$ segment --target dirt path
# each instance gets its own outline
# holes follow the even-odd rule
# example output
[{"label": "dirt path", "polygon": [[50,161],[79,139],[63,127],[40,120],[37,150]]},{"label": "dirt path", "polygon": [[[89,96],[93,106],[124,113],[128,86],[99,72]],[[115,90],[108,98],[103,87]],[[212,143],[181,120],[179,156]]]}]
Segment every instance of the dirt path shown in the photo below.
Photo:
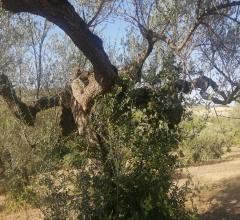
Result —
[{"label": "dirt path", "polygon": [[[191,187],[192,191],[189,195],[187,206],[192,208],[192,203],[197,209],[200,216],[200,220],[240,220],[240,148],[233,148],[232,152],[225,154],[221,161],[214,161],[213,163],[206,165],[191,167],[183,170],[183,176],[179,182],[180,186],[188,180],[188,176],[191,176]],[[41,220],[39,211],[27,208],[17,212],[6,212],[4,208],[6,198],[0,195],[0,220]]]},{"label": "dirt path", "polygon": [[42,220],[41,213],[36,209],[32,209],[28,207],[21,207],[21,210],[17,211],[11,211],[7,209],[6,208],[6,198],[4,195],[0,195],[0,220]]},{"label": "dirt path", "polygon": [[[187,205],[191,207],[193,201],[193,205],[197,208],[200,215],[200,220],[240,220],[240,148],[234,148],[231,153],[225,154],[222,162],[217,162],[207,165],[198,166],[194,167],[190,167],[184,170],[184,173],[186,177],[189,175],[191,176],[191,184],[192,192],[190,196]],[[180,184],[187,180],[186,179],[181,179]]]}]

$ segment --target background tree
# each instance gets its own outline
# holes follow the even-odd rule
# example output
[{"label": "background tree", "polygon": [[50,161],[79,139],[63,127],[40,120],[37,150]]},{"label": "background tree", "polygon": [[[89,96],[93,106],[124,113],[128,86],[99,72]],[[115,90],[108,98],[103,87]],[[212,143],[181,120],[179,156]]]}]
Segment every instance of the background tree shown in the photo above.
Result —
[{"label": "background tree", "polygon": [[[147,47],[142,53],[138,55],[137,62],[139,64],[136,71],[138,82],[141,78],[142,67],[154,48],[154,44],[158,42],[162,42],[176,53],[184,62],[186,66],[188,62],[184,57],[197,53],[190,49],[200,46],[195,44],[203,39],[214,39],[217,35],[221,36],[217,34],[218,28],[213,26],[216,18],[222,22],[221,28],[225,22],[230,27],[234,29],[238,23],[238,11],[239,1],[227,2],[201,2],[203,1],[192,2],[189,12],[185,10],[188,1],[179,2],[173,1],[168,3],[155,1],[133,1],[128,5],[122,4],[124,14],[120,11],[126,19],[139,28],[141,34],[146,43]],[[88,28],[88,24],[75,12],[73,7],[66,1],[58,4],[59,8],[66,8],[70,9],[61,13],[71,13],[67,19],[59,18],[60,14],[53,14],[44,10],[41,5],[34,3],[21,2],[15,5],[10,1],[3,1],[3,6],[15,12],[26,11],[44,16],[58,25],[71,37],[73,41],[90,61],[93,65],[94,77],[89,73],[87,86],[78,79],[73,81],[71,88],[73,97],[76,99],[78,104],[82,103],[80,108],[74,104],[67,104],[55,102],[55,105],[64,105],[72,109],[72,112],[79,112],[73,116],[78,126],[80,133],[84,131],[87,123],[87,119],[86,112],[90,105],[92,98],[106,89],[107,91],[114,83],[114,78],[116,78],[116,69],[110,62],[103,48],[102,42],[96,35],[91,33]],[[221,91],[218,85],[211,79],[204,75],[196,79],[192,82],[184,83],[190,87],[192,86],[200,89],[201,96],[206,99],[210,99],[215,102],[225,104],[229,103],[236,98],[236,93],[238,93],[238,86],[231,85],[231,91],[227,90],[228,96],[225,91]],[[102,2],[97,8],[95,16],[91,19],[97,19],[106,2]],[[70,25],[69,21],[74,22],[82,23],[81,27],[69,29]],[[206,92],[210,86],[217,95],[216,97]],[[23,115],[31,113],[34,119],[36,110],[31,110],[23,113]],[[231,45],[235,48],[238,41],[234,41]],[[207,35],[202,35],[203,30],[208,30]],[[46,4],[56,4],[47,0]],[[191,70],[186,68],[184,75]],[[184,28],[182,28],[181,22],[184,22]],[[82,94],[86,88],[86,95]],[[133,10],[133,14],[127,12]],[[167,15],[171,14],[171,20]],[[81,28],[83,31],[80,35]],[[87,49],[85,45],[89,45]]]},{"label": "background tree", "polygon": [[[81,195],[87,195],[89,199],[87,208],[81,207],[76,210],[92,210],[92,213],[82,212],[83,218],[91,214],[94,219],[97,215],[101,219],[138,219],[142,217],[146,219],[169,218],[176,219],[182,208],[175,197],[168,197],[172,184],[169,172],[162,178],[163,168],[173,170],[174,166],[171,150],[177,146],[178,134],[177,126],[184,115],[184,96],[194,90],[198,90],[201,97],[218,104],[227,104],[238,99],[239,93],[238,64],[239,48],[239,11],[240,1],[226,1],[222,0],[208,1],[199,0],[193,1],[136,0],[128,1],[72,1],[72,5],[69,1],[42,0],[38,1],[21,0],[17,2],[12,0],[0,0],[4,9],[13,13],[23,12],[41,16],[60,27],[70,38],[74,44],[65,44],[66,38],[59,38],[62,43],[58,44],[56,54],[47,57],[53,59],[51,68],[43,70],[55,80],[62,77],[58,70],[62,71],[62,75],[68,75],[63,71],[68,71],[78,62],[78,67],[72,73],[66,86],[61,88],[60,82],[51,87],[58,91],[28,103],[19,97],[16,90],[5,74],[0,74],[0,93],[12,113],[27,125],[34,127],[37,113],[55,107],[60,107],[61,114],[60,123],[62,134],[66,136],[66,141],[77,129],[80,149],[76,149],[63,141],[57,137],[56,146],[64,146],[66,151],[60,158],[77,153],[85,170],[95,167],[89,173],[82,171],[80,178],[86,177],[85,184],[79,186]],[[119,69],[113,65],[105,50],[103,41],[97,36],[97,27],[110,19],[121,19],[127,22],[129,26],[123,62],[118,61]],[[35,68],[37,75],[37,96],[39,96],[43,73],[41,55],[48,28],[44,21],[43,32],[35,38],[35,31],[30,36],[30,44],[35,52]],[[149,187],[157,182],[165,186],[156,194],[160,196],[153,195],[156,189]],[[38,53],[36,49],[36,39],[39,39]],[[123,204],[128,204],[133,209],[128,210]],[[144,193],[145,188],[150,188],[148,195]],[[110,196],[114,194],[119,195],[116,200]],[[92,197],[91,185],[96,191]],[[49,187],[55,185],[49,180]],[[132,198],[139,198],[140,204]],[[103,188],[103,183],[107,183],[107,188]],[[125,139],[123,144],[118,137]],[[230,71],[231,64],[236,67]],[[156,143],[163,139],[162,145]],[[72,46],[73,52],[67,52]],[[69,56],[65,62],[65,53]],[[59,216],[52,212],[50,216]],[[128,165],[130,160],[134,166]],[[167,212],[160,212],[161,208]],[[113,144],[118,143],[118,148]]]},{"label": "background tree", "polygon": [[39,25],[36,20],[35,22],[30,16],[28,16],[26,29],[30,34],[30,47],[32,48],[34,60],[34,64],[36,75],[36,79],[32,79],[34,83],[36,80],[36,97],[38,100],[39,96],[40,90],[42,86],[43,76],[43,72],[47,71],[43,69],[43,64],[44,50],[45,46],[44,44],[48,34],[50,30],[50,26],[47,21],[45,18],[42,28],[40,23]]}]

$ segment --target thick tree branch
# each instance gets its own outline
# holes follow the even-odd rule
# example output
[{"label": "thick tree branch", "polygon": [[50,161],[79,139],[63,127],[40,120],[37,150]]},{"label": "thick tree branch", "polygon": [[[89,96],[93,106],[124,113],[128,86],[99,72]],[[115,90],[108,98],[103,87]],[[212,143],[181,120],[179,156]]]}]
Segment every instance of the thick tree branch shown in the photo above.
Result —
[{"label": "thick tree branch", "polygon": [[0,94],[9,107],[9,108],[16,117],[22,119],[26,124],[30,125],[34,125],[35,117],[34,110],[29,106],[28,106],[19,99],[16,94],[7,76],[2,74],[1,76],[0,74]]},{"label": "thick tree branch", "polygon": [[103,8],[105,3],[106,3],[106,0],[101,0],[101,1],[97,10],[95,14],[92,18],[88,23],[87,25],[90,27],[94,22],[97,18],[101,12]]},{"label": "thick tree branch", "polygon": [[69,95],[67,91],[67,90],[59,94],[49,97],[43,97],[38,100],[31,103],[29,105],[21,101],[19,97],[17,97],[16,93],[7,76],[3,74],[1,75],[0,76],[0,95],[1,95],[11,111],[16,117],[25,123],[30,126],[34,125],[37,113],[44,110],[57,106],[62,106],[63,104],[67,102]]},{"label": "thick tree branch", "polygon": [[115,80],[117,76],[117,72],[116,68],[112,65],[108,57],[103,48],[102,40],[97,36],[90,31],[87,24],[84,21],[77,13],[74,9],[72,5],[66,0],[17,0],[1,0],[3,8],[10,11],[15,13],[24,12],[28,12],[34,14],[39,15],[44,17],[58,26],[72,39],[75,44],[84,54],[88,58],[92,64],[94,68],[95,77],[98,82],[104,89],[108,89],[113,85]]},{"label": "thick tree branch", "polygon": [[138,66],[136,72],[136,81],[139,82],[141,81],[142,75],[142,69],[145,62],[152,52],[154,47],[155,41],[153,39],[153,34],[152,30],[150,30],[145,34],[142,33],[147,40],[148,44],[148,47],[144,53],[143,53],[138,61]]},{"label": "thick tree branch", "polygon": [[0,94],[3,98],[13,115],[28,126],[34,126],[37,114],[42,111],[55,107],[61,107],[62,109],[60,120],[60,125],[62,133],[65,136],[77,130],[77,126],[72,111],[72,106],[73,98],[71,88],[66,88],[61,92],[55,95],[48,97],[43,97],[29,104],[22,102],[19,97],[17,97],[16,93],[7,76],[2,74],[0,77]]},{"label": "thick tree branch", "polygon": [[74,43],[83,53],[93,66],[93,74],[87,76],[86,81],[82,80],[80,76],[72,81],[70,89],[57,96],[49,98],[43,98],[30,105],[23,104],[17,97],[10,85],[9,89],[11,96],[7,95],[3,96],[9,107],[13,106],[17,109],[12,112],[19,118],[23,118],[26,123],[33,126],[38,111],[54,106],[61,106],[63,107],[62,111],[61,124],[66,135],[77,127],[80,134],[83,134],[87,128],[88,120],[88,113],[91,108],[91,104],[94,98],[101,93],[110,89],[114,84],[117,78],[117,70],[111,63],[103,47],[103,44],[101,39],[90,31],[88,25],[77,13],[69,2],[68,0],[16,0],[0,0],[4,9],[8,10],[14,13],[26,12],[44,17],[58,26],[72,39]]}]

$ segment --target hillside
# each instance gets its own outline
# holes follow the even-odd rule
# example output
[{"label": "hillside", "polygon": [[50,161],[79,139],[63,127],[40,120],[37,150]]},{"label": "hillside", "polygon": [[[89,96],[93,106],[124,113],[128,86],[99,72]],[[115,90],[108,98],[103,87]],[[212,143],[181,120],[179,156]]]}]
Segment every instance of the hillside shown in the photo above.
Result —
[{"label": "hillside", "polygon": [[193,114],[197,116],[201,116],[208,115],[210,117],[217,117],[215,116],[224,117],[229,117],[231,114],[234,108],[229,106],[221,106],[217,105],[209,108],[206,108],[206,106],[195,106],[192,108]]}]

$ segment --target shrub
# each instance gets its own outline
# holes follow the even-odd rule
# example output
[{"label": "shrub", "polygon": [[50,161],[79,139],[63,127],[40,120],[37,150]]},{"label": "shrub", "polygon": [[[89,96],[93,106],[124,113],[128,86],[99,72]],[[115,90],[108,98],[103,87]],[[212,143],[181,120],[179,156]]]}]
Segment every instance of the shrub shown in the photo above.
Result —
[{"label": "shrub", "polygon": [[[52,119],[47,122],[47,117],[53,117],[45,115],[43,126],[30,131],[34,147],[29,158],[29,150],[25,152],[25,157],[28,153],[28,163],[22,166],[26,170],[27,181],[23,183],[22,192],[28,192],[30,202],[41,209],[47,219],[79,219],[112,220],[116,219],[133,220],[157,220],[161,219],[178,220],[185,220],[193,218],[184,208],[184,191],[178,188],[173,181],[177,160],[173,153],[177,148],[182,135],[177,125],[181,120],[184,113],[181,95],[175,92],[173,82],[178,75],[179,68],[163,68],[162,76],[165,81],[162,86],[156,89],[145,87],[136,88],[130,80],[123,80],[122,85],[116,86],[112,93],[106,94],[96,99],[89,117],[88,133],[84,136],[73,135],[66,138],[59,138],[56,126]],[[169,72],[169,78],[165,77]],[[18,183],[20,179],[15,179]]]},{"label": "shrub", "polygon": [[192,119],[184,121],[181,125],[186,137],[182,141],[180,145],[179,151],[182,155],[182,160],[183,164],[189,164],[205,162],[211,160],[221,158],[221,157],[225,151],[230,151],[232,146],[236,145],[236,133],[238,129],[234,125],[234,120],[232,119],[217,117],[211,117],[207,119],[202,118],[193,115]]},{"label": "shrub", "polygon": [[159,98],[159,94],[151,93],[145,101],[139,105],[138,92],[143,95],[142,90],[136,91],[133,87],[123,92],[123,87],[118,87],[114,92],[103,96],[96,100],[90,120],[91,133],[88,138],[84,137],[73,136],[63,141],[69,152],[64,156],[63,167],[72,174],[45,174],[45,181],[39,184],[44,189],[47,196],[37,200],[41,205],[47,219],[55,219],[55,216],[61,216],[65,219],[97,219],[101,220],[114,219],[135,220],[182,219],[186,220],[191,218],[185,209],[183,192],[173,182],[173,176],[175,172],[177,158],[172,153],[177,147],[181,135],[177,126],[170,129],[168,120],[164,120],[163,113],[168,109],[177,107],[173,105],[162,105],[163,100]]}]

